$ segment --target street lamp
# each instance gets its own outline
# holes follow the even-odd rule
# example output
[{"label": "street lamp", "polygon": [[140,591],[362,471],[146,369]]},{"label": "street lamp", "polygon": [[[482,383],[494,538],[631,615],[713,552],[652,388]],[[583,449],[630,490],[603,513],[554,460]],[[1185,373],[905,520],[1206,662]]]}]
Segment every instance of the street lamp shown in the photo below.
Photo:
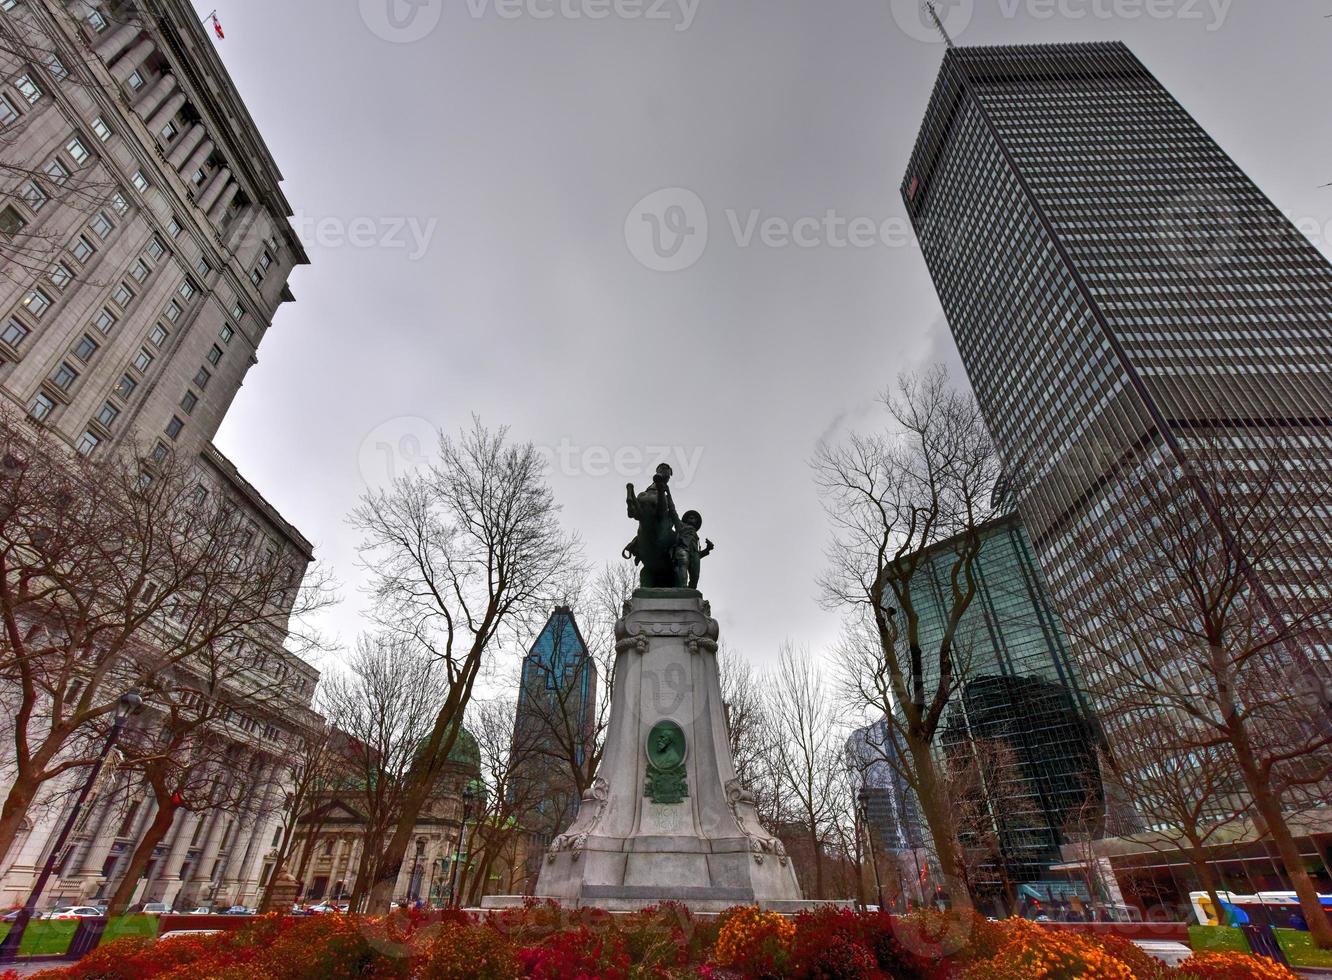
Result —
[{"label": "street lamp", "polygon": [[455,859],[450,878],[448,907],[454,907],[459,873],[459,866],[461,862],[463,842],[465,837],[466,825],[470,814],[475,792],[470,782],[464,788],[462,794],[463,801],[461,826],[455,855]]},{"label": "street lamp", "polygon": [[[58,860],[75,826],[81,811],[97,780],[106,760],[119,737],[127,718],[143,704],[143,696],[136,690],[132,689],[120,697],[115,712],[113,725],[105,743],[48,854],[42,870],[35,881],[23,908],[19,910],[9,932],[0,943],[0,962],[11,962],[16,959],[24,933]],[[105,919],[99,916],[96,928],[85,928],[85,923],[92,927],[93,920],[80,920],[80,927],[70,947],[70,955],[81,955],[96,945],[105,927]]]},{"label": "street lamp", "polygon": [[879,912],[885,911],[883,893],[874,845],[872,828],[868,818],[868,802],[869,796],[868,789],[862,786],[857,795],[862,825],[864,829],[874,875]]}]

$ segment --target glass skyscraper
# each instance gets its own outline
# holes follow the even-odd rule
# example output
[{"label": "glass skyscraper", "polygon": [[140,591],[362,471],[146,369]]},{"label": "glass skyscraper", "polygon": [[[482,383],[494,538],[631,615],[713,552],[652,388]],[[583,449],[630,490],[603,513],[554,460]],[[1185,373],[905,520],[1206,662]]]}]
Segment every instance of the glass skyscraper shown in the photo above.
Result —
[{"label": "glass skyscraper", "polygon": [[[1064,615],[1095,632],[1115,611],[1104,602],[1107,576],[1135,574],[1135,570],[1086,560],[1089,538],[1107,555],[1150,534],[1151,507],[1196,493],[1203,513],[1211,506],[1181,473],[1217,445],[1240,472],[1280,453],[1292,468],[1325,481],[1332,461],[1332,267],[1122,43],[1087,44],[950,49],[946,55],[901,190],[972,384],[1010,475],[1046,580]],[[1254,562],[1251,597],[1272,617],[1299,617],[1308,600],[1323,601],[1332,546],[1332,511],[1315,505],[1292,519],[1289,549]],[[1295,652],[1308,676],[1325,670],[1329,655],[1324,637]],[[1108,684],[1093,656],[1082,662],[1091,685]]]},{"label": "glass skyscraper", "polygon": [[[1085,695],[1064,629],[1047,593],[1022,521],[1015,513],[987,523],[978,530],[981,546],[973,567],[977,591],[957,628],[954,646],[957,674],[936,749],[950,774],[961,842],[976,858],[971,862],[978,891],[1017,897],[1020,885],[1045,882],[1036,894],[1047,898],[1052,884],[1049,866],[1060,863],[1060,848],[1078,823],[1101,810],[1100,731]],[[920,617],[920,645],[927,650],[937,649],[953,606],[951,577],[957,558],[956,541],[943,541],[925,552],[912,579],[913,600]],[[937,686],[938,659],[925,657],[925,690]]]}]

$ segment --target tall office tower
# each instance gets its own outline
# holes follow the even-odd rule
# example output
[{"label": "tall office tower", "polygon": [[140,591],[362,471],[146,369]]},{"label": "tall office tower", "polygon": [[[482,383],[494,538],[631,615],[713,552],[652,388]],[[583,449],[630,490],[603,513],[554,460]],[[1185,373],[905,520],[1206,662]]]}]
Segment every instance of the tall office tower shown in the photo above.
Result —
[{"label": "tall office tower", "polygon": [[[1068,886],[1053,882],[1050,867],[1060,863],[1060,848],[1101,810],[1100,733],[1062,625],[1044,585],[1021,518],[1010,513],[978,528],[981,545],[974,566],[977,592],[958,625],[953,641],[957,685],[945,710],[938,750],[949,775],[961,842],[973,857],[974,885],[981,891],[1017,900],[1020,885],[1037,886],[1026,894],[1043,899]],[[957,559],[958,541],[946,540],[925,551],[913,577],[912,593],[920,620],[922,648],[938,649],[953,605],[951,574]],[[938,662],[927,658],[924,665],[927,692],[937,686]]]},{"label": "tall office tower", "polygon": [[524,659],[515,722],[513,791],[527,837],[527,894],[535,888],[545,851],[555,836],[569,826],[577,812],[580,797],[571,766],[583,767],[592,750],[597,714],[597,671],[571,608],[556,607]]},{"label": "tall office tower", "polygon": [[925,898],[924,887],[929,878],[928,853],[925,849],[927,834],[914,794],[901,772],[887,760],[897,753],[890,740],[897,738],[896,731],[884,718],[876,722],[853,731],[846,742],[847,757],[854,769],[859,782],[858,799],[866,844],[873,847],[873,860],[881,883],[890,873],[900,887],[895,890],[903,900],[918,901]]},{"label": "tall office tower", "polygon": [[[270,505],[211,442],[279,306],[292,298],[286,284],[291,268],[308,260],[290,224],[279,172],[192,6],[184,1],[0,0],[0,407],[31,419],[76,452],[94,457],[133,448],[151,465],[174,453],[195,465],[204,491],[224,495],[252,519],[255,544],[289,560],[290,580],[299,583],[312,556],[310,543]],[[271,806],[243,817],[182,812],[145,878],[142,897],[195,903],[251,901],[272,858],[270,840],[278,817]],[[46,895],[72,901],[108,896],[153,811],[151,799],[121,776],[104,782],[57,869],[59,876]],[[256,801],[281,800],[280,766],[272,753],[294,728],[316,719],[309,707],[318,672],[283,649],[277,637],[258,666],[289,687],[291,704],[281,717],[243,718],[243,755],[254,758]],[[31,823],[10,855],[0,855],[0,900],[22,899],[63,818],[62,805],[34,808]]]},{"label": "tall office tower", "polygon": [[[1105,598],[1114,576],[1149,578],[1144,568],[1115,561],[1115,553],[1140,553],[1171,509],[1196,512],[1247,570],[1251,602],[1272,620],[1298,620],[1309,601],[1321,594],[1332,548],[1332,517],[1326,508],[1291,505],[1287,546],[1247,555],[1218,511],[1216,496],[1185,475],[1190,462],[1222,460],[1237,473],[1282,459],[1294,478],[1329,485],[1332,454],[1332,268],[1123,44],[1095,44],[949,49],[902,185],[903,197],[987,423],[1018,489],[1018,503],[1063,619],[1095,634],[1123,628],[1108,620],[1127,614]],[[1280,651],[1304,680],[1325,679],[1329,653],[1325,635]],[[1110,688],[1097,657],[1084,663],[1089,686]],[[1283,481],[1266,505],[1281,511]]]}]

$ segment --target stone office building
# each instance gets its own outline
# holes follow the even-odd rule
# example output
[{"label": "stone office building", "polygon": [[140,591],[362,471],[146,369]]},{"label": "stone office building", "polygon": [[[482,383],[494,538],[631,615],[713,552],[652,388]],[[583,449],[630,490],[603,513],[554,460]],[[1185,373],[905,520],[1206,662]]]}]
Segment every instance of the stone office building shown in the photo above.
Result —
[{"label": "stone office building", "polygon": [[[0,405],[43,427],[76,452],[88,456],[132,449],[157,462],[174,453],[196,462],[202,482],[243,508],[263,541],[289,558],[292,581],[299,581],[312,557],[310,543],[272,507],[211,441],[251,367],[278,307],[293,298],[286,284],[292,268],[309,261],[291,226],[279,172],[193,8],[183,0],[106,3],[0,0]],[[309,706],[318,672],[275,645],[264,668],[285,684],[291,701],[280,717],[241,718],[233,728],[259,803],[248,816],[180,813],[140,889],[141,897],[188,903],[253,901],[269,861],[279,817],[265,802],[281,802],[281,758],[295,732],[314,718]],[[154,809],[149,797],[109,769],[60,864],[47,899],[81,900],[108,895]],[[58,802],[34,807],[24,832],[9,854],[0,856],[0,903],[22,899],[65,814]]]}]

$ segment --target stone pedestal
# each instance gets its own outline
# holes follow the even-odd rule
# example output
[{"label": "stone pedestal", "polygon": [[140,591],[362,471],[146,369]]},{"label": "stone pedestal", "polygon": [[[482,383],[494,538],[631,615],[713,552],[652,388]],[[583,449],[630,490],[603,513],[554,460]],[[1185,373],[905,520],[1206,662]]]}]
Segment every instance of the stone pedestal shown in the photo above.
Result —
[{"label": "stone pedestal", "polygon": [[573,905],[628,911],[666,900],[681,901],[697,911],[716,911],[738,904],[758,903],[788,910],[802,898],[792,865],[781,843],[760,825],[751,797],[736,778],[723,709],[716,658],[718,627],[700,593],[687,589],[639,589],[616,626],[615,684],[605,751],[598,774],[571,827],[554,841],[543,861],[536,895]]}]

